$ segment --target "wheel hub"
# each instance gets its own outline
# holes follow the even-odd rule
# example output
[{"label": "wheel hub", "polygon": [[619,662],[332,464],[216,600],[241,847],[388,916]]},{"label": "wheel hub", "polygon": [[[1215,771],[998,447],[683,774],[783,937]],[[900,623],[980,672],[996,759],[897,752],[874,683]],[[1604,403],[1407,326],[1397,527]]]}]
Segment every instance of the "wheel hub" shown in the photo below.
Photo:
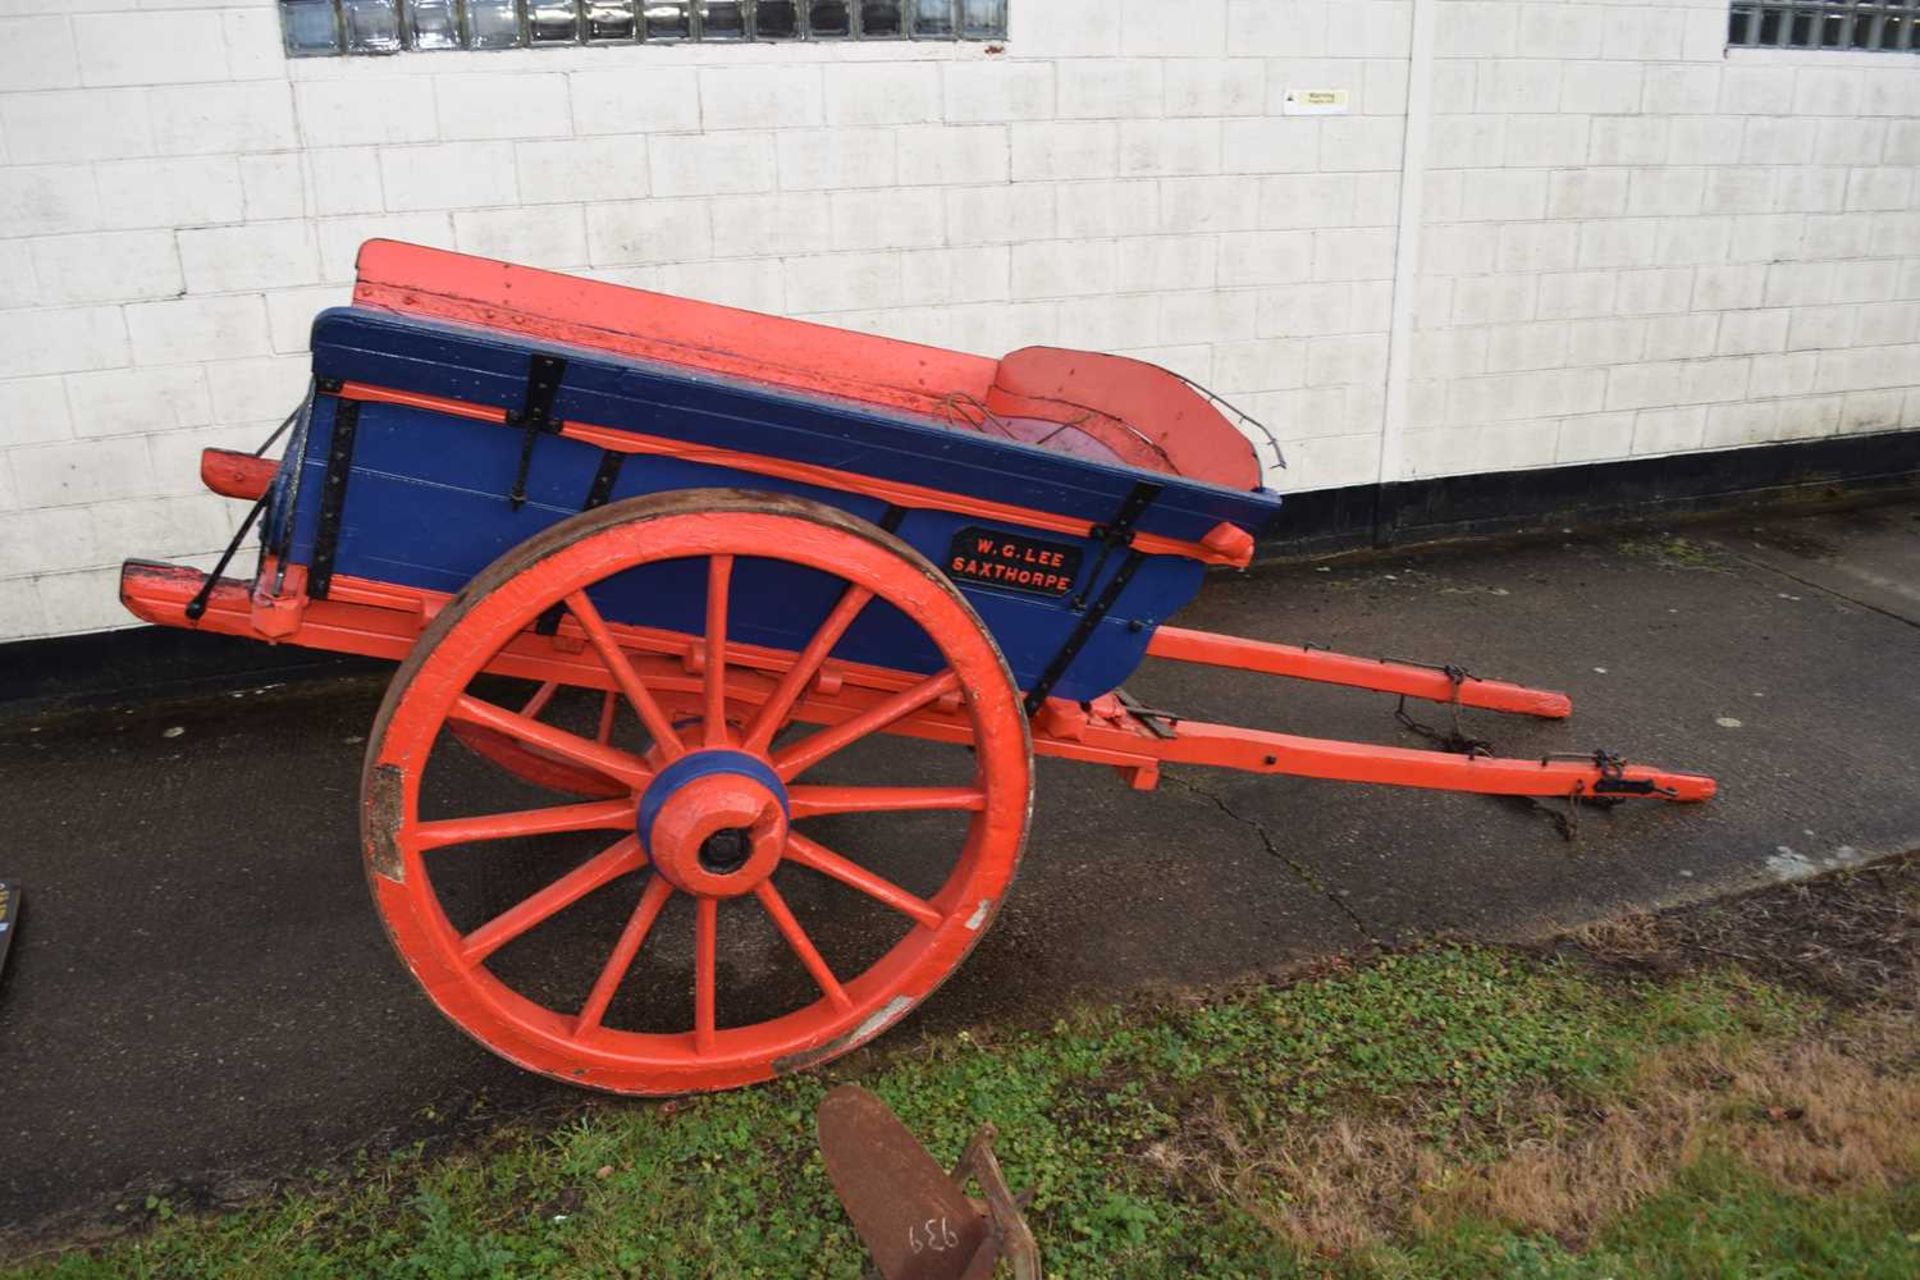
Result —
[{"label": "wheel hub", "polygon": [[749,827],[732,827],[716,831],[702,842],[698,856],[698,862],[702,869],[714,875],[728,875],[738,871],[751,859],[753,830]]},{"label": "wheel hub", "polygon": [[679,890],[704,897],[733,897],[752,892],[778,865],[787,837],[790,814],[786,788],[769,764],[759,756],[731,749],[710,749],[688,753],[661,770],[643,793],[636,808],[636,832],[653,866]]}]

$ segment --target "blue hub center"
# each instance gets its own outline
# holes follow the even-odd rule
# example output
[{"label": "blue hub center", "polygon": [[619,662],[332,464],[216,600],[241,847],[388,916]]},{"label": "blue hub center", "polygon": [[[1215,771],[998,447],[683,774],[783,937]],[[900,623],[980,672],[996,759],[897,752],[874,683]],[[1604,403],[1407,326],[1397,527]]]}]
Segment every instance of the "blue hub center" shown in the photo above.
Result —
[{"label": "blue hub center", "polygon": [[[689,752],[662,769],[645,790],[637,807],[636,830],[643,850],[652,856],[651,830],[665,802],[688,783],[721,773],[749,777],[772,793],[790,820],[791,810],[785,785],[766,761],[745,752],[723,747]],[[716,874],[726,874],[744,864],[749,852],[746,828],[730,828],[715,833],[704,842],[700,855],[702,865]]]}]

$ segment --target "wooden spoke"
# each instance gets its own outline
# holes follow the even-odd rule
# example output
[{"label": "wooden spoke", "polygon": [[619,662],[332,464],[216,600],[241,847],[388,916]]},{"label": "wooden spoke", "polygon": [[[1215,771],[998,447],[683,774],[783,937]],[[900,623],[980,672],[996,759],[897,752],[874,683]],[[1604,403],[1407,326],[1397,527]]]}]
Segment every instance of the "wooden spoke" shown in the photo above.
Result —
[{"label": "wooden spoke", "polygon": [[833,878],[906,915],[928,928],[938,928],[946,917],[931,904],[800,834],[794,832],[789,834],[785,855],[787,859]]},{"label": "wooden spoke", "polygon": [[696,1051],[703,1054],[711,1052],[714,1048],[716,1025],[717,920],[718,899],[702,897],[696,899],[694,966],[694,1039]]},{"label": "wooden spoke", "polygon": [[415,847],[424,850],[455,844],[577,831],[630,828],[634,821],[634,801],[625,798],[421,822],[412,828]]},{"label": "wooden spoke", "polygon": [[770,880],[762,880],[753,892],[821,991],[837,1008],[850,1008],[852,1001]]},{"label": "wooden spoke", "polygon": [[960,811],[979,811],[985,809],[986,793],[978,787],[883,787],[795,785],[787,792],[793,819],[857,812]]},{"label": "wooden spoke", "polygon": [[958,687],[959,676],[949,669],[928,677],[839,724],[815,732],[774,757],[774,768],[782,780],[790,780],[844,747],[901,719]]},{"label": "wooden spoke", "polygon": [[578,591],[566,596],[567,608],[581,624],[592,644],[665,759],[671,760],[684,752],[684,744],[654,697],[641,681],[630,660],[618,644],[604,620],[584,591]]},{"label": "wooden spoke", "polygon": [[573,1035],[577,1037],[598,1028],[615,993],[629,971],[647,936],[673,890],[666,878],[656,873],[650,880],[574,1022]]},{"label": "wooden spoke", "polygon": [[713,555],[709,561],[708,590],[706,614],[705,745],[710,748],[728,746],[725,700],[726,664],[726,643],[730,582],[734,559],[732,555]]},{"label": "wooden spoke", "polygon": [[610,744],[618,703],[618,697],[610,691],[604,694],[596,736],[596,740],[603,745]]},{"label": "wooden spoke", "polygon": [[561,685],[555,681],[549,681],[540,685],[520,710],[520,714],[529,718],[537,718],[549,703]]},{"label": "wooden spoke", "polygon": [[637,790],[643,789],[652,778],[652,772],[638,759],[626,753],[532,719],[468,695],[462,695],[448,714],[452,720],[494,730],[597,772]]},{"label": "wooden spoke", "polygon": [[460,958],[471,966],[479,963],[500,947],[517,938],[600,887],[646,863],[637,835],[630,835],[462,937]]},{"label": "wooden spoke", "polygon": [[865,588],[849,585],[824,622],[785,674],[750,726],[745,744],[749,750],[766,751],[773,737],[786,722],[793,707],[832,650],[873,596],[873,592]]}]

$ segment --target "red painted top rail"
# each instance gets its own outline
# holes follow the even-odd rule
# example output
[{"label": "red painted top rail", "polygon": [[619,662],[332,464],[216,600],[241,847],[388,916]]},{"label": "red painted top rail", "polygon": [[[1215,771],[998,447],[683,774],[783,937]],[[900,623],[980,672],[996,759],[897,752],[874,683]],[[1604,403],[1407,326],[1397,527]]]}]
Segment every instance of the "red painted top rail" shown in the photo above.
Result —
[{"label": "red painted top rail", "polygon": [[395,241],[369,240],[359,251],[354,301],[357,305],[455,321],[662,362],[729,374],[760,382],[931,414],[956,392],[984,399],[990,391],[996,360]]},{"label": "red painted top rail", "polygon": [[370,240],[360,248],[354,302],[359,306],[458,322],[932,416],[955,428],[980,430],[981,408],[1001,417],[1061,424],[1093,438],[1127,464],[1245,490],[1258,487],[1262,473],[1252,446],[1234,425],[1177,375],[1137,360],[1033,346],[999,360],[394,241]]}]

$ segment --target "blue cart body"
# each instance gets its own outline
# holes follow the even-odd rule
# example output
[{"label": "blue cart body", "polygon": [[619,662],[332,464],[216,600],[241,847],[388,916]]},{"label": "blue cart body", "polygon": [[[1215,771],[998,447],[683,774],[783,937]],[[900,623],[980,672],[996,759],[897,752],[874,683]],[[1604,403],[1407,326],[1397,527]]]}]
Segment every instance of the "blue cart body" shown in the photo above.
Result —
[{"label": "blue cart body", "polygon": [[[323,394],[345,382],[515,412],[524,405],[536,356],[564,360],[548,417],[923,488],[1106,525],[1152,488],[1132,525],[1138,531],[1196,543],[1224,521],[1258,536],[1277,514],[1279,498],[1057,453],[865,404],[486,329],[354,307],[323,312],[312,329],[313,373],[320,389],[273,486],[266,531],[267,547],[293,564],[312,565],[323,540],[323,502],[344,406],[353,405],[352,448],[343,468],[344,491],[327,531],[331,573],[456,593],[500,554],[587,506],[608,455],[593,443],[425,407]],[[1080,701],[1116,688],[1139,663],[1155,627],[1194,597],[1206,568],[1195,558],[1113,552],[1103,540],[900,503],[856,491],[674,456],[626,455],[602,501],[694,488],[741,488],[809,497],[889,529],[944,569],[968,546],[1007,537],[1068,568],[1069,581],[1044,592],[953,576],[999,644],[1021,689],[1032,688],[1072,638],[1091,604],[1128,574],[1050,691]],[[793,650],[803,645],[833,606],[839,580],[772,560],[737,564],[731,640]],[[592,592],[604,614],[615,621],[699,634],[703,630],[704,565],[690,561],[651,565],[608,580]],[[939,658],[926,637],[889,607],[869,608],[835,650],[838,658],[916,672],[935,670]],[[528,439],[522,502],[511,501]]]}]

